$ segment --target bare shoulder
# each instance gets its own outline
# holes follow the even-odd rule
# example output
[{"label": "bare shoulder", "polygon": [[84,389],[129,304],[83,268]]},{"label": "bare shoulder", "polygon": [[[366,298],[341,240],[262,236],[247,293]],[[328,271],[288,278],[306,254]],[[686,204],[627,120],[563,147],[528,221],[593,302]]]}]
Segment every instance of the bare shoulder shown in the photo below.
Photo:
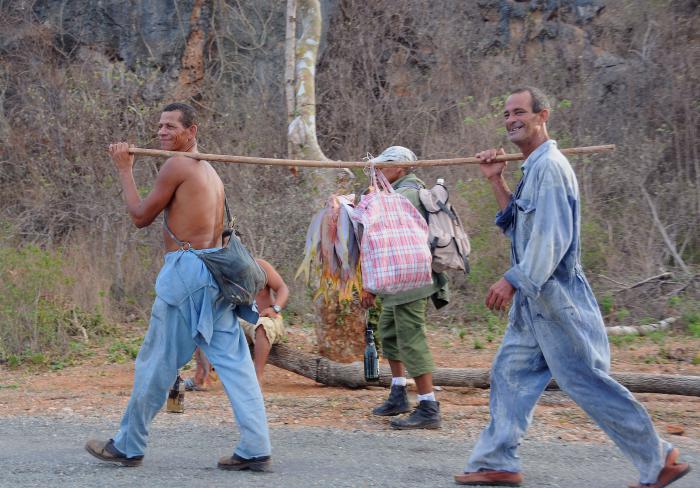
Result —
[{"label": "bare shoulder", "polygon": [[275,289],[284,284],[284,281],[281,276],[278,272],[270,263],[265,260],[260,258],[256,258],[256,261],[266,273],[268,285]]},{"label": "bare shoulder", "polygon": [[263,268],[268,275],[269,275],[270,271],[275,271],[273,266],[268,262],[265,260],[261,258],[256,258],[256,262]]},{"label": "bare shoulder", "polygon": [[168,171],[184,171],[190,169],[197,161],[197,160],[184,156],[174,156],[167,159],[163,166],[161,167],[161,171],[167,170]]},{"label": "bare shoulder", "polygon": [[187,179],[194,167],[195,160],[182,156],[173,156],[175,157],[168,158],[158,172],[158,178],[166,180],[175,180],[181,182]]}]

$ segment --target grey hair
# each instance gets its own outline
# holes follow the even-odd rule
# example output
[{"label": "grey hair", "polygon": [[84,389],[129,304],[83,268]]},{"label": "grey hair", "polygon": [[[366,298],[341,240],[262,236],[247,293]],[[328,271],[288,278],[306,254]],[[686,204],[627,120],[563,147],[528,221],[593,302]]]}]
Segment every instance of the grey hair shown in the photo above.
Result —
[{"label": "grey hair", "polygon": [[539,113],[543,110],[551,110],[551,105],[547,96],[539,89],[534,87],[528,86],[524,86],[511,91],[511,95],[514,94],[529,92],[532,100],[532,109],[534,113]]}]

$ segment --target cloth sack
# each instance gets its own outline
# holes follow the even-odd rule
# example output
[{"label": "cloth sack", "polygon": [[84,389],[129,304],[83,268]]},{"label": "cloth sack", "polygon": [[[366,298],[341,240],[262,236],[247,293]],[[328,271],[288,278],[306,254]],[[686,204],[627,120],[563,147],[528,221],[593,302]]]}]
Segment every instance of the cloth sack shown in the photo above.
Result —
[{"label": "cloth sack", "polygon": [[360,202],[352,215],[352,219],[361,224],[363,229],[360,247],[360,253],[363,288],[374,294],[387,295],[422,287],[432,284],[431,255],[428,243],[428,225],[420,213],[407,198],[395,191],[381,172],[371,168],[370,172],[372,191],[362,196]]},{"label": "cloth sack", "polygon": [[233,306],[253,304],[257,293],[265,286],[266,278],[264,270],[260,267],[251,254],[235,233],[231,233],[227,245],[216,251],[209,253],[197,254],[210,272],[219,287],[222,294]]}]

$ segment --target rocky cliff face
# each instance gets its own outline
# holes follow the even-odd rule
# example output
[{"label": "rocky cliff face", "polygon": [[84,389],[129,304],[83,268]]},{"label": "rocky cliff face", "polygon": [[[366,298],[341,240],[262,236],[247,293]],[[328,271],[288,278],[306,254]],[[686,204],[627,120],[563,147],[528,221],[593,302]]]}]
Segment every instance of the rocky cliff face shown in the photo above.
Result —
[{"label": "rocky cliff face", "polygon": [[[138,71],[145,68],[156,68],[162,72],[168,85],[193,85],[203,78],[207,63],[216,62],[216,50],[222,49],[222,43],[213,42],[216,30],[234,33],[255,30],[268,30],[266,44],[273,50],[259,50],[255,53],[261,78],[269,80],[280,76],[270,76],[280,64],[283,51],[278,45],[284,41],[284,5],[280,2],[253,0],[242,3],[245,9],[258,12],[261,7],[270,17],[236,15],[234,11],[217,9],[214,0],[129,0],[69,1],[38,0],[32,7],[37,18],[55,33],[57,42],[65,52],[71,52],[78,47],[86,47],[102,54],[112,61],[123,61],[130,70]],[[585,51],[587,56],[599,57],[606,55],[593,49],[589,32],[584,30],[586,25],[593,23],[606,7],[603,0],[480,0],[473,2],[455,2],[456,10],[479,31],[478,51],[484,56],[506,54],[524,57],[536,55],[542,44],[555,39],[564,39],[573,46],[567,52],[571,61]],[[414,51],[414,64],[423,70],[435,62],[431,37],[410,39],[410,32],[405,40],[410,51]],[[342,16],[354,3],[340,0],[325,0],[321,2],[324,19],[324,31],[336,28],[346,20]],[[607,57],[600,66],[619,66],[621,61]],[[395,76],[398,83],[414,79],[404,73]],[[193,95],[196,90],[183,89],[181,95]],[[392,58],[389,63],[401,64],[401,59]],[[322,43],[321,57],[327,44]]]},{"label": "rocky cliff face", "polygon": [[[193,29],[198,28],[207,33],[211,22],[212,2],[193,0],[174,1],[170,0],[106,0],[90,1],[76,0],[61,2],[50,0],[40,0],[34,3],[34,12],[41,21],[55,29],[57,40],[68,52],[77,46],[86,46],[99,51],[116,61],[124,61],[129,68],[135,70],[144,65],[156,66],[171,77],[176,78],[188,37]],[[194,25],[190,22],[195,5],[202,9]]]}]

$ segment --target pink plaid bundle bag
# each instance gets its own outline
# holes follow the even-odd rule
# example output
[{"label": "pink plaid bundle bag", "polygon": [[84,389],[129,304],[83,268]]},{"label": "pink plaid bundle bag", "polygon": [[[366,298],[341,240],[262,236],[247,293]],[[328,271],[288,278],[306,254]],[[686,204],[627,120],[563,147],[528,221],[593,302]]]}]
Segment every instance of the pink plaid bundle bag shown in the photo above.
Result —
[{"label": "pink plaid bundle bag", "polygon": [[382,173],[371,168],[371,182],[373,191],[361,197],[360,202],[353,213],[352,219],[363,226],[360,250],[363,288],[374,294],[392,294],[429,285],[432,281],[431,262],[432,258],[428,243],[428,226],[421,214],[408,199],[394,190]]}]

